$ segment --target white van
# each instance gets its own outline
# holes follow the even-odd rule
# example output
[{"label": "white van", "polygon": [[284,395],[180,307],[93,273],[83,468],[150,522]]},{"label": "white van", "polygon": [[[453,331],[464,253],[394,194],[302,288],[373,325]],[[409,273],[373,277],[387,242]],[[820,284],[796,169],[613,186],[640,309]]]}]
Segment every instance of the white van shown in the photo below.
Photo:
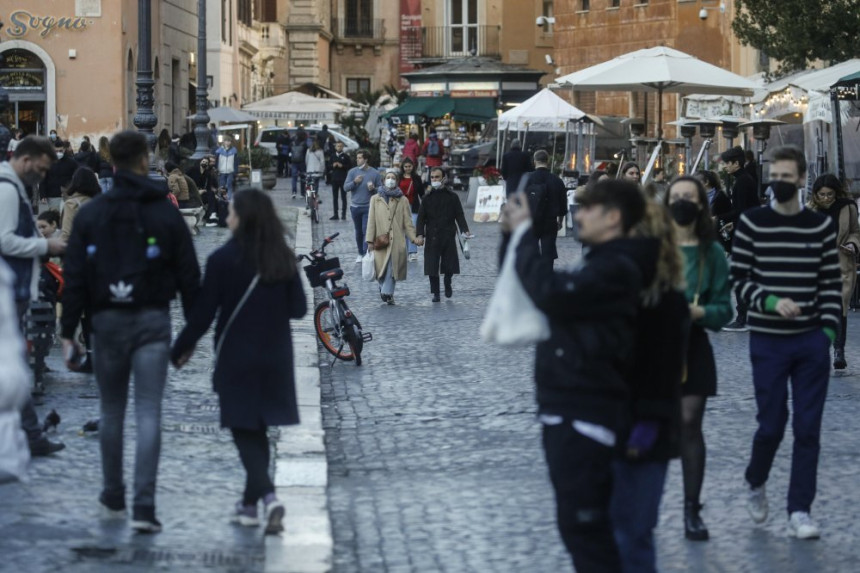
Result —
[{"label": "white van", "polygon": [[[276,141],[279,135],[285,131],[288,131],[290,138],[294,137],[298,128],[293,127],[289,128],[283,127],[266,127],[259,131],[255,144],[268,149],[273,156],[277,156]],[[346,151],[357,151],[360,147],[358,142],[343,134],[330,128],[329,133],[335,137],[335,139],[342,142]],[[310,138],[315,138],[322,128],[314,127],[305,127],[304,130]]]}]

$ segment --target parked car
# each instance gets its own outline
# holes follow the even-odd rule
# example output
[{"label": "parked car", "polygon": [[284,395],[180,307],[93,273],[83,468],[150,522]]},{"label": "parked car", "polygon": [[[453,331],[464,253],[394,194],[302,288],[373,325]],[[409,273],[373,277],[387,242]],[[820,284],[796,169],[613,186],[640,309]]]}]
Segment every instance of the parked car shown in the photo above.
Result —
[{"label": "parked car", "polygon": [[[289,134],[291,138],[295,136],[298,128],[274,127],[264,127],[259,132],[255,144],[268,149],[271,155],[277,156],[276,142],[277,138],[285,129]],[[333,135],[335,139],[344,143],[345,150],[353,152],[358,150],[360,146],[356,141],[345,135],[330,128],[329,133]],[[310,138],[315,138],[317,134],[322,129],[314,127],[305,127],[304,130]]]}]

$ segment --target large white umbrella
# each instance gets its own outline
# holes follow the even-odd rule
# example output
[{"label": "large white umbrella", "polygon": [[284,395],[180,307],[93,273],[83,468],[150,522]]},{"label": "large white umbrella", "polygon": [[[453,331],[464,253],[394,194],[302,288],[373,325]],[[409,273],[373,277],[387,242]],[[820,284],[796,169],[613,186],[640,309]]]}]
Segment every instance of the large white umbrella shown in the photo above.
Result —
[{"label": "large white umbrella", "polygon": [[698,59],[690,55],[668,47],[656,47],[631,52],[602,63],[558,78],[556,82],[580,91],[615,91],[652,92],[658,94],[658,138],[662,140],[662,93],[697,94],[752,95],[759,86],[748,79]]},{"label": "large white umbrella", "polygon": [[[227,106],[223,106],[221,107],[209,108],[207,111],[210,121],[214,122],[235,123],[241,122],[256,121],[256,117],[246,112]],[[187,118],[193,120],[196,115],[192,115]]]},{"label": "large white umbrella", "polygon": [[557,95],[549,89],[545,88],[519,105],[501,114],[498,119],[498,129],[521,131],[528,127],[533,131],[564,132],[567,121],[583,119],[586,114]]},{"label": "large white umbrella", "polygon": [[244,106],[243,110],[258,118],[269,119],[279,119],[314,122],[334,122],[337,116],[347,110],[353,102],[345,99],[318,98],[299,92],[287,92],[282,94],[263,99]]}]

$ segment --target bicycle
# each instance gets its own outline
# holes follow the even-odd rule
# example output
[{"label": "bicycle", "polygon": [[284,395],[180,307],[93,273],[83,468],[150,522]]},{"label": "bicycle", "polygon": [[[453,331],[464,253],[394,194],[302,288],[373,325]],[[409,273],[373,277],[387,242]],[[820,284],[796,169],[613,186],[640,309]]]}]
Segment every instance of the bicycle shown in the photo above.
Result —
[{"label": "bicycle", "polygon": [[364,343],[372,341],[372,334],[363,331],[359,320],[349,308],[345,299],[351,293],[347,284],[340,285],[336,282],[344,277],[338,258],[326,258],[325,248],[340,234],[336,233],[324,239],[320,248],[306,255],[299,255],[298,261],[305,259],[311,263],[303,268],[312,287],[324,287],[327,298],[316,306],[314,312],[314,326],[318,338],[328,352],[336,358],[331,363],[332,368],[338,358],[344,361],[355,361],[357,367],[362,365],[361,355]]},{"label": "bicycle", "polygon": [[306,204],[306,210],[311,218],[312,223],[320,223],[319,212],[319,206],[320,202],[318,196],[318,191],[317,191],[319,179],[324,175],[323,173],[309,172],[304,174],[304,184]]}]

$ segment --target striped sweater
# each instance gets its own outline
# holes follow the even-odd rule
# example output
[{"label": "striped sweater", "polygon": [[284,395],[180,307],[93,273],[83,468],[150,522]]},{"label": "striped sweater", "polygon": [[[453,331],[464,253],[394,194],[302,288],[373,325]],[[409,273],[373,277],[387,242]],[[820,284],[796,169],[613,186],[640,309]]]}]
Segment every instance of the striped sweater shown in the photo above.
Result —
[{"label": "striped sweater", "polygon": [[[841,278],[836,243],[836,232],[831,219],[809,210],[790,216],[783,215],[768,207],[761,207],[742,213],[736,229],[732,253],[731,276],[737,297],[749,305],[748,322],[751,331],[771,334],[790,335],[809,331],[818,328],[839,329],[841,310]],[[801,315],[795,318],[783,318],[774,309],[779,298],[790,298],[801,308]]]}]

